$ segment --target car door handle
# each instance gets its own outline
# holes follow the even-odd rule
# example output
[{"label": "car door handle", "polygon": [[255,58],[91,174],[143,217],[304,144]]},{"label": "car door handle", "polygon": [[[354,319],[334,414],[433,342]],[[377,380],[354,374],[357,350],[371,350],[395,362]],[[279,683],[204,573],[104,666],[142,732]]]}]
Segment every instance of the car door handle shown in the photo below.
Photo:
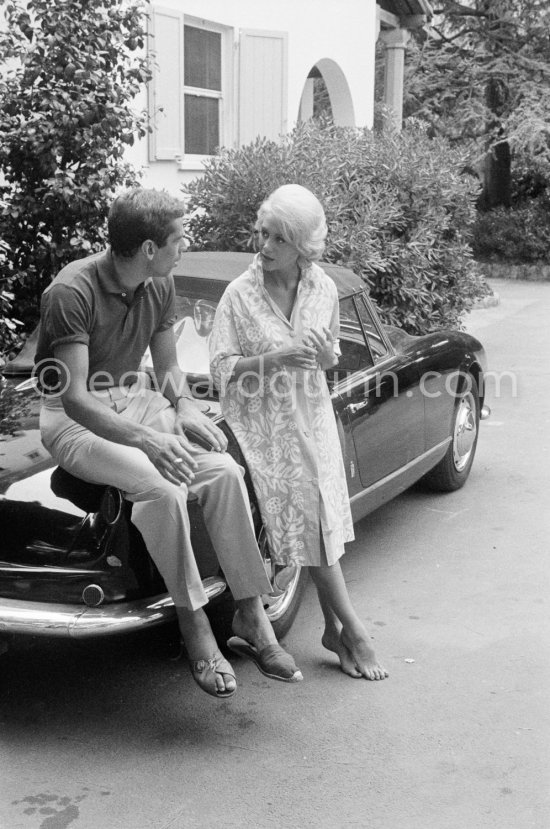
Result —
[{"label": "car door handle", "polygon": [[368,404],[368,400],[364,400],[359,403],[353,403],[349,404],[346,408],[351,414],[354,414],[366,407]]}]

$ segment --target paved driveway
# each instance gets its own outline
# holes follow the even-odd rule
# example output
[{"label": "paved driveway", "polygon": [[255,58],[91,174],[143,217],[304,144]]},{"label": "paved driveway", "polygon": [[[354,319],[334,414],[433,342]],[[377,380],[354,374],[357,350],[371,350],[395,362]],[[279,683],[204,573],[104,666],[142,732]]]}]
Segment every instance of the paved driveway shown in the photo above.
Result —
[{"label": "paved driveway", "polygon": [[550,765],[548,572],[550,283],[495,283],[501,304],[473,312],[467,325],[485,342],[494,376],[488,390],[493,417],[483,424],[477,459],[467,488],[450,496],[411,491],[356,526],[357,537],[343,562],[346,576],[355,603],[375,635],[377,650],[390,671],[390,680],[376,684],[344,677],[320,646],[321,617],[311,589],[287,642],[304,672],[305,681],[296,687],[268,681],[249,664],[235,661],[241,688],[235,698],[220,704],[195,688],[184,662],[170,662],[167,642],[157,637],[77,649],[60,643],[16,648],[0,661],[0,826],[5,829],[196,829],[207,827],[417,829],[546,829],[550,824],[548,793]]}]

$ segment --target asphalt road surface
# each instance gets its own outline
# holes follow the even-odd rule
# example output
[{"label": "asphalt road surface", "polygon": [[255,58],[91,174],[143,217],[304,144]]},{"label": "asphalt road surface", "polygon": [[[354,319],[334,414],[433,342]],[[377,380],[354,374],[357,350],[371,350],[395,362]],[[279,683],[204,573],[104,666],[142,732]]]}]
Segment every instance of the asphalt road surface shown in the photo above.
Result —
[{"label": "asphalt road surface", "polygon": [[321,616],[311,587],[286,643],[303,671],[306,680],[295,687],[267,680],[249,663],[235,660],[240,690],[230,701],[215,701],[195,687],[184,661],[171,661],[175,646],[168,633],[84,647],[61,643],[24,643],[0,658],[0,828],[7,829],[154,829],[350,827],[380,829],[548,829],[550,761],[548,566],[550,283],[492,282],[501,304],[472,312],[467,327],[484,341],[494,375],[487,390],[493,416],[482,424],[476,463],[466,488],[449,496],[411,490],[359,524],[343,565],[352,598],[373,634],[378,655],[390,672],[388,681],[374,683],[348,678],[337,669],[333,656],[320,648]]}]

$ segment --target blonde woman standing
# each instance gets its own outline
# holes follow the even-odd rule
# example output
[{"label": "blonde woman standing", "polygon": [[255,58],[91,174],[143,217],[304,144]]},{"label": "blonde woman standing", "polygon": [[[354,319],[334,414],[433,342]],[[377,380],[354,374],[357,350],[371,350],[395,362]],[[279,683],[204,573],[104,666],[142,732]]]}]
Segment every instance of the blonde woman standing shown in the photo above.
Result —
[{"label": "blonde woman standing", "polygon": [[[324,371],[337,363],[339,325],[337,288],[317,263],[323,252],[327,226],[323,209],[316,197],[303,186],[291,184],[276,189],[260,207],[256,227],[258,252],[248,270],[228,286],[217,309],[210,348],[212,374],[219,389],[223,414],[234,432],[249,467],[272,555],[278,564],[296,563],[308,567],[315,583],[325,623],[321,644],[338,656],[342,670],[352,677],[380,680],[389,675],[378,662],[364,626],[352,605],[339,563],[346,543],[354,538],[346,481],[337,428]],[[254,648],[247,640],[238,611],[233,622],[234,635],[227,644],[230,648],[259,662]]]}]

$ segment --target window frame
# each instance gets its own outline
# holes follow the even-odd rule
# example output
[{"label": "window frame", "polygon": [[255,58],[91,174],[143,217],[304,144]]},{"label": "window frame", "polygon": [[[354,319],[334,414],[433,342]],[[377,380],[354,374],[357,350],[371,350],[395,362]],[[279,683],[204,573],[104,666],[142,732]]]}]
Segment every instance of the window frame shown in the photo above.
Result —
[{"label": "window frame", "polygon": [[[183,38],[185,38],[185,27],[190,27],[220,34],[220,62],[221,72],[220,91],[189,86],[185,84],[185,73],[182,79],[182,89],[183,99],[181,103],[183,115],[183,143],[182,154],[176,158],[179,169],[201,169],[206,161],[212,158],[212,154],[195,154],[186,152],[185,145],[185,95],[192,95],[217,99],[219,108],[219,125],[218,146],[224,146],[228,144],[228,138],[230,134],[232,90],[232,75],[233,29],[223,25],[190,16],[183,15]],[[185,57],[182,53],[182,71],[184,72]]]},{"label": "window frame", "polygon": [[[339,297],[339,343],[342,356],[336,365],[325,372],[331,388],[349,378],[375,369],[375,362],[365,332],[364,325],[359,313],[356,300],[357,294],[353,293]],[[346,362],[346,343],[352,344],[364,353],[364,361],[359,365],[353,366]],[[343,309],[347,312],[344,319],[342,313]]]},{"label": "window frame", "polygon": [[[374,317],[363,290],[353,296],[356,312],[363,331],[363,335],[375,366],[384,361],[390,356],[392,351],[391,346],[384,332],[379,325],[376,317]],[[372,344],[372,340],[376,340],[379,345],[376,351]],[[370,332],[371,327],[376,336]],[[383,351],[378,352],[383,345]],[[367,320],[370,322],[370,326],[367,325]]]},{"label": "window frame", "polygon": [[[201,173],[207,161],[216,155],[185,152],[185,118],[186,96],[206,97],[218,102],[219,114],[218,147],[231,148],[251,142],[256,135],[264,135],[274,140],[287,132],[288,58],[288,32],[243,29],[184,13],[183,9],[161,6],[154,3],[148,21],[149,47],[153,62],[153,76],[147,87],[147,102],[151,131],[148,138],[148,162],[155,165],[160,162],[175,162],[177,171]],[[185,26],[220,34],[220,47],[221,91],[205,89],[185,84]],[[255,99],[266,100],[265,90],[272,90],[274,81],[272,67],[274,60],[279,78],[276,96],[272,96],[273,104],[267,112],[256,106]],[[253,79],[252,86],[244,79]]]}]

